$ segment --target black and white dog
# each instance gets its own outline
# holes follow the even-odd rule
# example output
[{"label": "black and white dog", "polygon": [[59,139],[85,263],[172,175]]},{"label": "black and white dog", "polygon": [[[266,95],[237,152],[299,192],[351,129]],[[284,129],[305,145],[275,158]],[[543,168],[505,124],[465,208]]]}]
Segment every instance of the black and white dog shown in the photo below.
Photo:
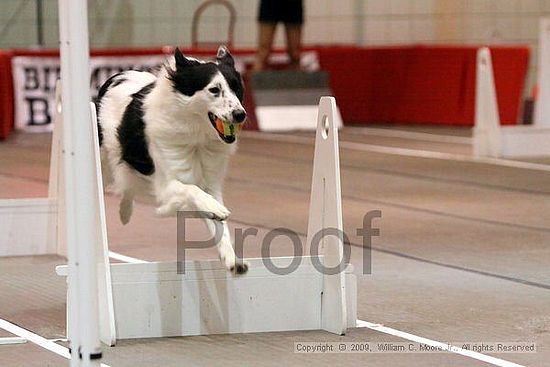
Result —
[{"label": "black and white dog", "polygon": [[218,50],[215,62],[207,62],[184,56],[179,49],[175,50],[174,58],[168,61],[157,76],[149,72],[127,71],[111,76],[100,89],[97,102],[102,165],[105,184],[121,195],[120,218],[125,225],[130,219],[135,195],[153,193],[158,205],[156,211],[159,216],[174,216],[178,210],[190,210],[204,212],[207,218],[206,222],[211,234],[215,233],[215,221],[223,221],[223,234],[217,244],[220,259],[228,270],[238,274],[247,272],[248,264],[236,258],[226,221],[230,213],[223,203],[222,186],[229,157],[235,150],[236,132],[247,117],[243,105],[243,87],[240,74],[236,71],[233,58],[225,46],[221,46]]}]

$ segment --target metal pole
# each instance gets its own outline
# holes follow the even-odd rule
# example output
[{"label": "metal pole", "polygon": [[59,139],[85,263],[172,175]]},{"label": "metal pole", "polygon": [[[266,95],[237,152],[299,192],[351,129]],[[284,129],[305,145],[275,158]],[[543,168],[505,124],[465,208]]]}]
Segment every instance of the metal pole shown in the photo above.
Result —
[{"label": "metal pole", "polygon": [[44,37],[43,16],[43,0],[36,0],[36,7],[37,29],[37,45],[43,47],[44,45]]},{"label": "metal pole", "polygon": [[89,86],[90,82],[87,6],[86,0],[59,0],[61,68],[63,115],[63,161],[66,171],[64,186],[66,198],[66,235],[69,271],[69,335],[71,350],[71,366],[99,366],[101,355],[99,336],[96,245],[95,241],[94,192],[94,165]]}]

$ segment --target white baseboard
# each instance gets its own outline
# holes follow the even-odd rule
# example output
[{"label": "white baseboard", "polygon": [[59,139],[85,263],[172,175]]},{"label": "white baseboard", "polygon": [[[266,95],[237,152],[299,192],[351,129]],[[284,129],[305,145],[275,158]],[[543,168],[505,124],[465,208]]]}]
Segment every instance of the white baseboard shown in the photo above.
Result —
[{"label": "white baseboard", "polygon": [[56,220],[57,206],[55,200],[44,198],[39,198],[35,199],[14,199],[0,200],[0,257],[9,256],[19,256],[52,254],[56,253]]},{"label": "white baseboard", "polygon": [[[314,131],[317,126],[318,105],[306,106],[262,106],[256,107],[256,115],[258,122],[259,131],[272,132],[279,132],[297,130],[309,130]],[[335,123],[337,128],[341,128],[343,124],[339,109],[335,115]]]}]

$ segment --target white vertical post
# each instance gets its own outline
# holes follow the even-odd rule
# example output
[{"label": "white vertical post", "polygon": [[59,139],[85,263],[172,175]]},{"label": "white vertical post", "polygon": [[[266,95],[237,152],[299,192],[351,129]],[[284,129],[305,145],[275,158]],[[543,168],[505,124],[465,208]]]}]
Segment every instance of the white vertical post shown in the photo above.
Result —
[{"label": "white vertical post", "polygon": [[99,312],[100,340],[105,344],[113,347],[116,343],[116,330],[112,289],[112,285],[106,219],[104,193],[98,131],[97,112],[94,103],[90,103],[90,108],[92,117],[91,121],[94,153],[95,173],[94,180],[96,187],[96,196],[94,210],[96,222],[96,244],[98,267],[98,300]]},{"label": "white vertical post", "polygon": [[541,18],[539,26],[539,49],[538,72],[537,82],[539,91],[537,100],[535,104],[535,127],[550,127],[550,18]]},{"label": "white vertical post", "polygon": [[89,52],[87,6],[87,0],[59,0],[61,68],[63,111],[63,146],[65,177],[64,187],[65,191],[66,235],[69,271],[70,323],[69,328],[71,351],[71,366],[99,366],[100,352],[96,265],[96,220],[93,209],[95,194],[93,146],[90,109],[89,76]]},{"label": "white vertical post", "polygon": [[62,164],[60,161],[62,147],[60,145],[62,142],[62,102],[61,89],[62,89],[60,80],[57,80],[55,88],[54,115],[53,121],[54,125],[52,135],[52,139],[50,159],[50,163],[48,193],[48,198],[54,199],[57,197],[60,186],[58,182],[60,168]]},{"label": "white vertical post", "polygon": [[65,238],[65,211],[61,209],[65,207],[64,186],[65,179],[62,153],[63,149],[63,126],[62,95],[62,83],[58,80],[56,84],[55,95],[55,100],[54,123],[52,137],[48,192],[48,198],[56,203],[57,210],[55,215],[51,215],[49,221],[49,228],[54,234],[48,238],[53,242],[48,245],[48,253],[55,253],[62,256],[67,256],[67,250]]},{"label": "white vertical post", "polygon": [[320,236],[323,230],[338,230],[339,234],[329,233],[320,238],[321,242],[317,244],[321,247],[324,257],[323,264],[326,269],[339,267],[339,271],[334,274],[323,274],[323,290],[321,312],[321,329],[341,335],[345,333],[347,326],[345,287],[345,268],[343,250],[343,231],[341,197],[338,139],[338,131],[335,119],[337,111],[336,103],[334,97],[322,97],[320,101],[317,126],[310,202],[307,243],[313,246],[312,241],[315,237]]},{"label": "white vertical post", "polygon": [[501,144],[500,121],[491,55],[489,48],[485,47],[478,50],[477,57],[476,101],[475,106],[474,148],[474,157],[492,157],[497,158],[501,156]]}]

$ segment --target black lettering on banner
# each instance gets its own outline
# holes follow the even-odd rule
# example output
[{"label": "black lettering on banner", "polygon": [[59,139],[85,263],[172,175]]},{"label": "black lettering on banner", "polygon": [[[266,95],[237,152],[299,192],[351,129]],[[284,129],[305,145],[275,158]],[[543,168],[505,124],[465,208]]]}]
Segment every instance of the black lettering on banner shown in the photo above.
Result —
[{"label": "black lettering on banner", "polygon": [[29,118],[26,124],[30,126],[42,125],[46,125],[51,123],[51,117],[49,113],[49,105],[48,100],[44,98],[34,97],[26,97],[25,99],[27,103],[29,113],[28,114]]},{"label": "black lettering on banner", "polygon": [[59,78],[60,74],[60,67],[53,67],[45,66],[43,69],[44,74],[44,78],[43,80],[44,84],[42,88],[44,92],[48,92],[56,90],[55,89],[56,80]]},{"label": "black lettering on banner", "polygon": [[25,90],[36,90],[40,87],[38,71],[37,67],[24,67],[24,73],[25,81],[24,86]]}]

